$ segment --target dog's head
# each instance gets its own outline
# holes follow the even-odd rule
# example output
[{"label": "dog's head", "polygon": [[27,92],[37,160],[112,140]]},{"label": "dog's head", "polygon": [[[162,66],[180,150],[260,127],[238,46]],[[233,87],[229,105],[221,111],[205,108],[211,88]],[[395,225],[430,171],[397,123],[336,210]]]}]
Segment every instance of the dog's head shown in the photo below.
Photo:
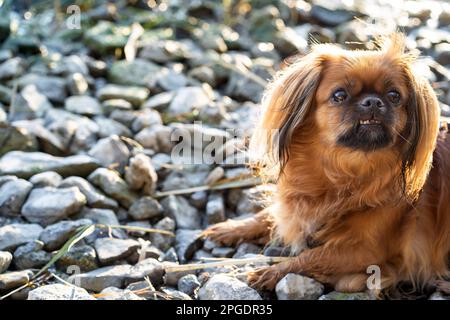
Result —
[{"label": "dog's head", "polygon": [[385,155],[397,155],[405,193],[414,198],[422,187],[429,169],[438,129],[438,106],[435,95],[427,81],[414,73],[411,64],[414,60],[414,55],[405,52],[403,35],[396,34],[378,40],[378,49],[370,51],[347,51],[333,45],[316,45],[307,56],[300,58],[278,74],[267,90],[263,103],[265,107],[261,123],[253,142],[257,144],[266,139],[268,155],[275,156],[277,167],[281,172],[290,159],[292,145],[313,144],[325,151],[339,150],[340,157],[349,157],[361,162],[356,165],[365,166],[364,160],[377,157],[378,161]]}]

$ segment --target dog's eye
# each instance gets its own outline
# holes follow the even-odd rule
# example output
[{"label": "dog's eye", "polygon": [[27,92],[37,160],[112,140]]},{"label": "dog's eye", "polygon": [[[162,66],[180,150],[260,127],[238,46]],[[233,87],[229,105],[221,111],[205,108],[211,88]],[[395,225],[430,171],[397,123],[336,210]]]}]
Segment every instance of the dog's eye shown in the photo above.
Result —
[{"label": "dog's eye", "polygon": [[332,97],[333,101],[337,103],[341,103],[346,100],[348,96],[345,90],[341,89],[339,89],[334,92]]},{"label": "dog's eye", "polygon": [[394,90],[387,92],[387,96],[390,101],[395,104],[397,104],[399,103],[401,98],[400,93],[395,90]]}]

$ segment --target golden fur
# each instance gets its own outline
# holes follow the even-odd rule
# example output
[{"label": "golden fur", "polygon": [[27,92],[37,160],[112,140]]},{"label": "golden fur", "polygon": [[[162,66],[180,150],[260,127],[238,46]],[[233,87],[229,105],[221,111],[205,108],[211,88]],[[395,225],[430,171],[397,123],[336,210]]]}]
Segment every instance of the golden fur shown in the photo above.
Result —
[{"label": "golden fur", "polygon": [[[246,220],[225,222],[211,227],[204,233],[215,241],[229,245],[244,241],[266,241],[271,232],[299,254],[292,260],[258,270],[249,275],[249,281],[254,287],[272,289],[283,276],[290,272],[304,274],[331,285],[341,291],[358,291],[366,288],[367,266],[377,265],[381,268],[382,288],[391,287],[401,281],[411,281],[415,284],[425,284],[448,274],[450,243],[450,143],[445,134],[439,136],[439,107],[435,94],[427,81],[415,73],[412,67],[414,56],[405,52],[403,35],[394,34],[381,40],[376,51],[347,51],[333,45],[316,45],[311,52],[280,72],[270,85],[263,100],[264,111],[253,141],[254,145],[264,141],[266,156],[263,160],[263,172],[277,181],[278,192],[272,206]],[[394,124],[390,129],[394,137],[389,145],[372,151],[353,149],[336,144],[337,137],[348,128],[342,121],[342,109],[330,107],[329,94],[338,85],[344,83],[355,96],[365,87],[380,93],[387,86],[395,85],[402,97],[401,106],[393,111]]]}]

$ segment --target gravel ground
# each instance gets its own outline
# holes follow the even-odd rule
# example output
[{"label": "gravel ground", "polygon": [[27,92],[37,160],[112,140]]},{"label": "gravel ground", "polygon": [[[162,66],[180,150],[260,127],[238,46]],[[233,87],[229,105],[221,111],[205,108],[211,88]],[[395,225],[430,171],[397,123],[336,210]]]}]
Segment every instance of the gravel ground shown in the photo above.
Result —
[{"label": "gravel ground", "polygon": [[[227,258],[255,258],[284,255],[283,248],[273,245],[263,247],[244,242],[236,248],[221,247],[198,236],[210,224],[255,213],[263,207],[273,185],[259,185],[245,165],[247,137],[251,134],[264,87],[286,57],[306,52],[312,42],[336,42],[348,48],[371,48],[373,35],[398,29],[406,32],[409,48],[420,50],[424,57],[417,65],[432,83],[441,103],[443,117],[450,116],[450,5],[444,1],[355,1],[351,7],[348,1],[194,1],[159,1],[151,9],[145,1],[93,1],[81,7],[81,16],[65,13],[69,1],[61,1],[61,12],[55,16],[55,10],[44,1],[32,1],[32,8],[6,0],[0,10],[0,295],[12,299],[44,300],[49,299],[124,300],[189,299],[296,299],[349,300],[374,299],[370,292],[347,294],[336,292],[309,277],[289,274],[278,283],[275,292],[258,292],[247,285],[244,273],[266,263],[262,261],[236,266],[225,265],[192,270],[173,271],[183,265]],[[226,155],[222,162],[204,158],[212,141],[221,143],[216,155]],[[408,297],[441,300],[449,297],[432,289],[428,292]],[[181,135],[183,143],[193,138],[191,154],[177,152]],[[204,187],[216,183],[222,188]],[[162,230],[166,233],[153,232],[148,229]],[[33,285],[23,288],[32,279]]]}]

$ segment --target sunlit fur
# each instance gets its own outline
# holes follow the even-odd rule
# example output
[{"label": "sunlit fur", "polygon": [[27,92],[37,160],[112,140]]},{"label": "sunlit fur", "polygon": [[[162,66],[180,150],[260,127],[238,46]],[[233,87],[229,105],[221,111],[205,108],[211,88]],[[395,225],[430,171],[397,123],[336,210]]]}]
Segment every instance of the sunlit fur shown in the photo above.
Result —
[{"label": "sunlit fur", "polygon": [[[268,88],[263,101],[264,111],[252,143],[253,147],[265,148],[266,156],[261,160],[263,174],[277,181],[278,191],[274,204],[251,220],[241,221],[233,227],[230,221],[214,226],[205,233],[213,239],[226,244],[255,239],[274,230],[274,235],[299,253],[295,259],[253,272],[249,277],[250,283],[257,287],[272,289],[280,278],[289,272],[307,274],[342,291],[356,291],[365,289],[367,276],[366,270],[369,265],[378,265],[381,269],[382,287],[391,287],[403,280],[421,285],[448,274],[450,243],[450,142],[442,136],[436,146],[439,128],[438,119],[439,108],[436,97],[427,81],[415,73],[412,67],[414,56],[405,52],[403,35],[395,34],[379,40],[377,51],[347,51],[333,45],[316,45],[311,52],[280,72]],[[343,121],[343,109],[330,104],[330,96],[336,86],[346,86],[351,82],[350,94],[358,96],[361,87],[381,93],[393,85],[398,89],[402,98],[400,106],[393,111],[394,124],[388,129],[394,139],[386,146],[368,152],[338,145],[337,139],[350,125]],[[433,167],[430,171],[435,149]]]}]

